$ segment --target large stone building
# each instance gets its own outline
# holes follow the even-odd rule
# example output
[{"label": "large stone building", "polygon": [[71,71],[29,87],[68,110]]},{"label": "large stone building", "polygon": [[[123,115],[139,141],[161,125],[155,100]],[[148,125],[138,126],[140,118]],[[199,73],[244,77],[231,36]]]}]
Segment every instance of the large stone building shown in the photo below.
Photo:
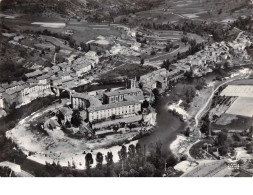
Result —
[{"label": "large stone building", "polygon": [[109,104],[119,102],[125,101],[127,97],[132,96],[136,98],[142,102],[143,100],[144,102],[144,98],[142,90],[138,88],[132,88],[130,89],[129,89],[113,91],[105,93],[104,94],[103,100],[105,104]]},{"label": "large stone building", "polygon": [[101,101],[95,97],[93,96],[91,96],[85,93],[73,93],[71,96],[71,102],[73,109],[82,109],[86,110],[89,107],[98,106],[102,105]]},{"label": "large stone building", "polygon": [[140,77],[140,81],[139,82],[143,85],[143,89],[150,90],[152,90],[156,88],[158,89],[165,90],[168,84],[168,73],[166,69],[164,68],[162,69],[160,69],[147,74]]},{"label": "large stone building", "polygon": [[121,102],[113,103],[109,104],[105,104],[105,105],[89,107],[87,110],[88,110],[88,118],[91,123],[94,121],[99,120],[104,120],[109,118],[113,116],[113,115],[116,117],[127,117],[135,115],[138,115],[141,110],[141,103],[138,101],[123,101]]}]

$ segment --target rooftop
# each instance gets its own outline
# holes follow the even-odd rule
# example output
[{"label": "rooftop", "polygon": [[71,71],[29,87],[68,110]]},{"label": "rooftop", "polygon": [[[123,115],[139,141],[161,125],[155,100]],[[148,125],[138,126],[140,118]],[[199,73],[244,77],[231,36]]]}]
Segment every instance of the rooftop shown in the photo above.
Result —
[{"label": "rooftop", "polygon": [[58,110],[65,116],[67,116],[72,115],[73,111],[69,108],[67,107],[63,107]]},{"label": "rooftop", "polygon": [[139,104],[139,102],[137,101],[121,101],[123,102],[119,102],[111,104],[107,104],[99,106],[91,107],[88,108],[88,112],[93,112],[97,111],[110,109],[119,107],[132,105]]},{"label": "rooftop", "polygon": [[86,93],[75,93],[71,95],[73,96],[71,97],[75,98],[79,98],[87,100],[90,102],[90,107],[92,107],[101,106],[102,104],[100,100],[94,97],[89,95]]},{"label": "rooftop", "polygon": [[132,89],[118,90],[105,93],[106,96],[111,96],[122,95],[131,93],[142,92],[142,90],[138,88],[134,88]]},{"label": "rooftop", "polygon": [[25,74],[26,77],[28,78],[38,76],[43,74],[43,72],[39,70],[36,70],[30,73]]}]

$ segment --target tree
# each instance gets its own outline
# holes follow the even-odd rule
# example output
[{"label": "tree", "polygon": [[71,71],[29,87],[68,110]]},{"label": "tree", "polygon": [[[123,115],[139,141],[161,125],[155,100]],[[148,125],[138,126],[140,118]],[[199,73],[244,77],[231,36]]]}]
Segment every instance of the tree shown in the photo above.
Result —
[{"label": "tree", "polygon": [[111,117],[112,120],[115,120],[116,119],[116,115],[114,113]]},{"label": "tree", "polygon": [[170,60],[164,60],[162,66],[162,68],[167,68],[165,69],[169,70],[171,64]]},{"label": "tree", "polygon": [[107,152],[107,155],[105,157],[107,164],[108,166],[109,164],[109,166],[113,164],[113,156],[112,152]]},{"label": "tree", "polygon": [[12,174],[11,175],[12,171],[9,167],[0,167],[0,177],[10,177]]},{"label": "tree", "polygon": [[188,87],[187,87],[186,91],[185,89],[186,102],[189,103],[190,103],[195,96],[196,92],[194,87],[190,86]]},{"label": "tree", "polygon": [[202,118],[203,124],[202,124],[200,129],[201,133],[202,133],[207,135],[209,132],[209,130],[210,126],[209,128],[210,124],[209,115],[207,114]]},{"label": "tree", "polygon": [[189,137],[190,133],[190,129],[191,128],[187,127],[184,133],[185,136],[188,137]]},{"label": "tree", "polygon": [[157,101],[159,98],[159,90],[156,88],[155,87],[152,91],[155,97],[155,101]]},{"label": "tree", "polygon": [[142,148],[140,144],[138,143],[137,143],[135,148],[136,152],[137,155],[140,156],[142,155]]},{"label": "tree", "polygon": [[122,170],[124,170],[124,161],[126,160],[127,156],[127,151],[126,146],[123,145],[120,151],[118,152],[119,158],[122,164]]},{"label": "tree", "polygon": [[174,158],[176,157],[172,154],[170,154],[168,158],[167,156],[166,162],[166,166],[168,167],[172,167],[175,166],[178,162],[177,158]]},{"label": "tree", "polygon": [[132,158],[134,157],[136,152],[135,147],[132,143],[130,146],[129,144],[128,151],[128,155],[131,159]]},{"label": "tree", "polygon": [[114,126],[113,127],[114,132],[117,132],[119,130],[119,126],[116,125]]},{"label": "tree", "polygon": [[249,144],[246,144],[246,149],[249,154],[252,154],[253,152],[253,145],[251,143],[247,143]]},{"label": "tree", "polygon": [[91,153],[87,153],[85,157],[85,164],[87,169],[91,169],[90,168],[93,163],[93,158]]},{"label": "tree", "polygon": [[145,99],[142,104],[143,109],[144,108],[148,108],[149,106],[149,102]]},{"label": "tree", "polygon": [[96,156],[97,166],[97,167],[101,169],[102,168],[103,160],[103,154],[100,152],[98,152]]},{"label": "tree", "polygon": [[150,163],[146,163],[144,167],[143,166],[144,176],[149,177],[155,176],[154,175],[155,169],[154,165]]},{"label": "tree", "polygon": [[222,131],[220,132],[219,133],[217,139],[218,146],[220,146],[224,145],[227,139],[227,133],[223,131]]},{"label": "tree", "polygon": [[219,155],[220,154],[222,156],[226,155],[228,153],[228,149],[226,145],[224,145],[218,148]]},{"label": "tree", "polygon": [[188,38],[185,36],[184,35],[181,39],[181,43],[182,42],[186,45],[188,41]]},{"label": "tree", "polygon": [[151,55],[156,55],[156,53],[153,49],[150,54]]},{"label": "tree", "polygon": [[145,61],[144,62],[144,58],[141,58],[140,63],[142,65],[143,65]]},{"label": "tree", "polygon": [[131,130],[130,131],[136,126],[132,123],[130,123],[130,125],[129,123],[127,127]]},{"label": "tree", "polygon": [[55,53],[60,53],[58,52],[62,49],[61,48],[60,46],[56,46],[55,49]]},{"label": "tree", "polygon": [[134,169],[130,169],[129,173],[128,171],[128,176],[131,177],[138,177],[139,175],[139,173]]},{"label": "tree", "polygon": [[67,128],[71,128],[71,125],[69,121],[67,120],[65,124],[65,125]]},{"label": "tree", "polygon": [[82,117],[80,116],[80,112],[75,110],[72,114],[71,123],[72,123],[74,127],[79,127],[82,123]]},{"label": "tree", "polygon": [[200,78],[200,80],[199,78],[196,85],[196,89],[199,90],[203,89],[203,88],[206,84],[206,82],[204,78]]}]

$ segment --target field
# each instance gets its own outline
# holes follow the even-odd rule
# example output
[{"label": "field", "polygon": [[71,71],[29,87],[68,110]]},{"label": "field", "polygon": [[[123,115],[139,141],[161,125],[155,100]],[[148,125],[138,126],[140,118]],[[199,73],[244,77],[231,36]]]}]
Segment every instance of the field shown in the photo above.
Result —
[{"label": "field", "polygon": [[248,117],[238,116],[234,117],[233,115],[229,115],[225,113],[221,117],[214,125],[213,123],[213,129],[216,130],[240,130],[238,131],[249,129],[251,127],[252,123],[252,119]]},{"label": "field", "polygon": [[242,79],[244,80],[239,80],[231,82],[230,84],[233,85],[253,85],[253,79]]},{"label": "field", "polygon": [[221,1],[213,0],[193,0],[189,1],[175,0],[166,0],[165,4],[161,5],[157,8],[151,10],[140,12],[136,14],[137,16],[135,22],[139,23],[146,22],[152,22],[165,24],[169,22],[171,23],[180,22],[184,20],[190,20],[201,21],[205,20],[210,21],[221,22],[225,23],[231,21],[232,21],[242,15],[248,15],[252,14],[251,11],[252,7],[248,6],[248,1],[244,0],[239,2],[236,0],[225,0]]},{"label": "field", "polygon": [[[17,17],[13,19],[3,18],[2,21],[9,26],[10,26],[16,30],[27,30],[27,29],[35,31],[42,31],[46,29],[53,33],[58,33],[62,34],[66,30],[73,30],[73,39],[77,41],[77,43],[84,42],[94,39],[100,35],[105,36],[112,36],[110,35],[120,36],[120,32],[113,26],[109,26],[108,24],[104,24],[88,23],[87,21],[83,20],[79,22],[75,20],[68,20],[67,22],[61,19],[42,17],[40,17],[28,18],[27,16],[23,16],[21,17]],[[34,25],[34,24],[38,24],[39,25]],[[65,24],[64,28],[63,24]]]},{"label": "field", "polygon": [[222,91],[221,96],[231,96],[246,97],[253,98],[253,85],[230,85],[228,86]]},{"label": "field", "polygon": [[89,25],[86,21],[77,22],[73,21],[69,22],[68,22],[66,27],[64,28],[66,29],[70,29],[74,31],[73,37],[78,43],[82,42],[86,42],[90,40],[94,39],[100,35],[105,36],[120,36],[120,32],[114,27],[107,24],[95,24],[90,23]]},{"label": "field", "polygon": [[253,115],[253,98],[245,97],[239,97],[230,107],[226,112],[227,114],[238,115],[248,117],[252,117]]}]

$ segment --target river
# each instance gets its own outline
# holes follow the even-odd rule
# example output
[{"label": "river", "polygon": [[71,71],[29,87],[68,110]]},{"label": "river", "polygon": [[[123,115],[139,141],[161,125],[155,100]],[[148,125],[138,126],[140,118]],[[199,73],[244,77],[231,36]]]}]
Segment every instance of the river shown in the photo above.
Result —
[{"label": "river", "polygon": [[171,100],[170,96],[164,96],[160,97],[159,101],[155,107],[156,108],[157,116],[157,124],[153,133],[140,139],[139,142],[140,144],[148,146],[149,144],[158,142],[159,140],[162,144],[162,149],[164,152],[168,152],[170,144],[174,141],[179,133],[184,130],[185,126],[185,123],[179,120],[179,118],[173,115],[169,112],[168,111],[168,104]]}]

